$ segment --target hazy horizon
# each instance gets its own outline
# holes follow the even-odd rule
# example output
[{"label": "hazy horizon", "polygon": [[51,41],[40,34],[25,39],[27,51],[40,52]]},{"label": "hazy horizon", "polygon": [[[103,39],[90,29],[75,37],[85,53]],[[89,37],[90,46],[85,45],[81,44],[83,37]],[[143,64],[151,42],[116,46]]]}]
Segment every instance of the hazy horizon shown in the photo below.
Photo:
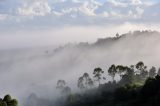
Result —
[{"label": "hazy horizon", "polygon": [[[30,94],[34,93],[40,97],[50,100],[56,97],[57,93],[55,88],[57,80],[62,78],[66,80],[68,85],[72,87],[74,92],[77,90],[76,83],[78,77],[85,72],[91,73],[95,67],[101,67],[106,71],[111,64],[121,64],[128,65],[135,64],[139,61],[142,61],[150,67],[153,65],[159,68],[160,64],[160,47],[159,49],[160,31],[160,0],[13,0],[0,0],[0,75],[0,84],[3,85],[0,89],[0,96],[4,96],[6,94],[10,94],[19,100],[21,105],[27,101]],[[107,37],[115,37],[117,33],[120,35],[127,35],[114,40],[114,38],[110,39]],[[85,44],[78,44],[81,42],[88,42]],[[96,42],[99,38],[103,41]],[[111,78],[107,76],[107,81],[111,79]],[[134,31],[139,31],[138,33],[134,33]],[[157,30],[157,33],[153,32]]]},{"label": "hazy horizon", "polygon": [[110,36],[115,36],[116,33],[126,33],[130,31],[139,30],[155,30],[160,31],[159,26],[159,8],[160,2],[157,0],[119,0],[121,1],[115,0],[55,0],[56,1],[48,0],[36,0],[32,1],[28,0],[18,0],[14,1],[6,0],[1,0],[0,3],[1,8],[0,9],[0,29],[1,33],[0,38],[0,49],[5,49],[28,48],[46,46],[56,46],[63,45],[67,43],[82,42],[95,42],[97,38],[104,38]]}]

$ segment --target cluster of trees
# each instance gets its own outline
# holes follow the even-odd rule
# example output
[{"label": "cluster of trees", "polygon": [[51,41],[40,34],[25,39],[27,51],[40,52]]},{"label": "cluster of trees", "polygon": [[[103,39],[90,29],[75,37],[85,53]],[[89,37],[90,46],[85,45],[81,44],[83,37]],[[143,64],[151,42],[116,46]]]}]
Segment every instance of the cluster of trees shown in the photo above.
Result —
[{"label": "cluster of trees", "polygon": [[[128,66],[118,65],[114,65],[114,64],[110,66],[107,72],[108,72],[108,76],[112,77],[112,82],[116,82],[115,77],[117,75],[119,75],[120,79],[118,82],[119,85],[134,84],[138,83],[139,84],[143,84],[148,77],[153,78],[158,74],[159,76],[160,74],[160,69],[157,71],[155,67],[153,66],[149,69],[147,69],[147,66],[141,61],[134,65]],[[88,73],[84,73],[78,80],[77,87],[81,89],[87,89],[92,88],[94,87],[96,82],[98,82],[99,87],[101,84],[102,86],[101,82],[102,80],[106,80],[106,77],[103,77],[104,71],[103,72],[102,68],[98,67],[93,70],[93,77],[92,79]],[[71,91],[71,88],[67,86],[65,80],[58,80],[57,84],[57,88],[61,89],[63,91]],[[110,83],[111,83],[111,81],[107,82]]]},{"label": "cluster of trees", "polygon": [[58,80],[57,83],[57,87],[56,88],[60,90],[60,91],[63,95],[67,95],[71,94],[71,88],[67,86],[65,80]]},{"label": "cluster of trees", "polygon": [[[160,95],[159,97],[160,91],[160,69],[156,70],[154,66],[149,69],[147,67],[144,63],[140,61],[135,65],[128,66],[118,65],[111,65],[107,71],[108,75],[112,77],[112,81],[109,81],[106,83],[101,84],[101,81],[106,79],[107,78],[103,77],[104,71],[100,68],[95,68],[93,72],[93,77],[92,79],[88,73],[84,73],[81,77],[79,77],[77,86],[82,90],[84,91],[84,92],[73,94],[71,92],[71,88],[67,94],[66,99],[60,100],[61,101],[60,105],[63,106],[115,106],[132,106],[137,105],[154,106],[160,106]],[[62,84],[57,83],[57,85],[61,88],[60,86],[64,85],[64,80],[62,81],[57,81],[59,82],[63,82],[63,84],[61,83]],[[115,78],[116,75],[119,75],[120,79],[119,81],[116,81]],[[98,86],[94,86],[96,82],[98,82]],[[64,86],[62,91],[64,90],[65,86]]]},{"label": "cluster of trees", "polygon": [[3,100],[1,97],[0,100],[0,106],[18,106],[18,101],[16,99],[12,99],[10,95],[5,95],[7,96],[4,96]]}]

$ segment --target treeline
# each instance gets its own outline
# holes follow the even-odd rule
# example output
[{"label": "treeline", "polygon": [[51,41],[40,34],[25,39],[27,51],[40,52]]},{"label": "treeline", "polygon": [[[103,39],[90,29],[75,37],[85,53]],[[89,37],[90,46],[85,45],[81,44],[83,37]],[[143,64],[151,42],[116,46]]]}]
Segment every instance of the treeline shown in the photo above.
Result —
[{"label": "treeline", "polygon": [[7,96],[4,96],[3,100],[1,97],[0,100],[0,106],[18,106],[18,101],[16,99],[12,99],[10,95],[5,95]]},{"label": "treeline", "polygon": [[[103,78],[104,71],[99,67],[94,69],[93,72],[93,78],[91,78],[89,74],[85,73],[80,77],[79,78],[77,82],[77,87],[83,92],[74,94],[71,92],[71,88],[67,86],[65,80],[59,80],[57,83],[57,87],[61,92],[63,96],[57,100],[56,105],[59,106],[132,106],[136,105],[141,106],[160,106],[160,69],[156,70],[154,66],[149,69],[147,67],[143,62],[139,62],[135,65],[128,66],[118,65],[111,65],[107,71],[108,75],[112,77],[112,81],[107,81],[109,82],[104,83],[106,78],[104,76]],[[120,80],[116,81],[114,77],[118,75],[120,78]],[[102,80],[104,80],[102,85]]]}]

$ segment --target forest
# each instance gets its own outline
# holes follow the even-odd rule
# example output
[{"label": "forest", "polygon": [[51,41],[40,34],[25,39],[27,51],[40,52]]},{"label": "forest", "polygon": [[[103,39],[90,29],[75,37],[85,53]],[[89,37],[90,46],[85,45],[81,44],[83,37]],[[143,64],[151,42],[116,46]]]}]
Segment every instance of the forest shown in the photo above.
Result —
[{"label": "forest", "polygon": [[[61,97],[56,100],[55,106],[136,106],[134,105],[141,106],[160,106],[160,69],[157,70],[153,65],[150,69],[146,68],[148,67],[141,61],[134,65],[129,66],[117,65],[111,65],[107,71],[108,75],[112,77],[112,81],[105,82],[106,78],[104,76],[103,78],[104,71],[99,67],[95,68],[93,71],[93,78],[91,78],[89,74],[85,73],[80,77],[79,78],[77,82],[77,86],[80,90],[81,92],[76,93],[72,93],[72,92],[71,88],[67,86],[65,80],[58,80],[57,83],[57,88],[61,93]],[[118,74],[119,78],[120,76],[120,80],[116,80],[115,78]]]},{"label": "forest", "polygon": [[[39,102],[34,105],[33,100],[36,100],[32,97],[36,97],[36,95],[32,95],[26,105],[27,106],[47,105],[48,106],[136,106],[134,105],[141,106],[160,106],[160,68],[156,70],[156,67],[152,66],[153,67],[149,68],[141,61],[137,63],[137,64],[129,66],[120,65],[116,65],[114,64],[109,67],[107,71],[108,75],[106,76],[110,76],[112,79],[111,81],[107,81],[107,78],[102,74],[104,74],[104,70],[102,68],[98,67],[93,70],[93,78],[87,73],[82,74],[77,80],[77,86],[80,91],[81,92],[72,92],[72,88],[68,86],[65,80],[61,79],[57,81],[57,85],[56,87],[58,91],[59,91],[61,95],[55,100],[51,101],[47,101],[42,99],[38,100]],[[16,99],[12,99],[11,95],[7,95],[2,98],[4,99],[0,98],[0,106],[18,106],[18,102]],[[119,77],[119,79],[116,78]]]},{"label": "forest", "polygon": [[15,99],[11,99],[13,98],[9,95],[5,95],[3,99],[1,97],[0,100],[0,106],[18,106],[18,101]]}]

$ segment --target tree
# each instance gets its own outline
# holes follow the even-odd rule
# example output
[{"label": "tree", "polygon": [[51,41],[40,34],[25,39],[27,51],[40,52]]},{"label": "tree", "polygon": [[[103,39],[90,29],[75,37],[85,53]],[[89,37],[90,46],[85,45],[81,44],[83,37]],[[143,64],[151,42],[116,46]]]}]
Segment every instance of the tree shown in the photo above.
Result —
[{"label": "tree", "polygon": [[119,36],[119,32],[118,34],[117,32],[116,37],[119,38],[120,34]]},{"label": "tree", "polygon": [[94,85],[94,83],[92,79],[90,77],[88,80],[88,85],[91,89]]},{"label": "tree", "polygon": [[125,67],[121,65],[118,65],[116,68],[117,72],[119,73],[121,78],[122,78],[122,75],[125,71]]},{"label": "tree", "polygon": [[95,78],[96,78],[96,82],[97,80],[100,86],[100,83],[101,77],[104,72],[103,70],[102,72],[102,69],[98,67],[99,68],[95,68],[93,73]]},{"label": "tree", "polygon": [[152,67],[149,71],[149,77],[153,77],[152,78],[156,76],[156,69],[153,65]]},{"label": "tree", "polygon": [[2,101],[1,97],[0,100],[0,106],[18,106],[18,101],[16,99],[12,99],[10,95],[8,94],[9,95],[5,95]]},{"label": "tree", "polygon": [[157,74],[160,75],[160,69],[159,67],[158,72]]},{"label": "tree", "polygon": [[81,90],[85,88],[84,84],[83,80],[84,81],[83,77],[80,77],[78,80],[78,85],[77,83],[78,88],[82,89]]},{"label": "tree", "polygon": [[15,99],[14,98],[11,102],[12,106],[18,106],[18,101]]},{"label": "tree", "polygon": [[93,87],[94,83],[93,85],[93,82],[88,73],[84,73],[83,75],[83,79],[85,88],[91,87],[89,88]]},{"label": "tree", "polygon": [[0,106],[7,106],[7,103],[4,101],[0,101]]},{"label": "tree", "polygon": [[145,80],[148,75],[148,71],[145,69],[147,69],[147,65],[146,67],[142,61],[141,61],[136,64],[137,71],[138,69],[139,76],[141,80]]},{"label": "tree", "polygon": [[111,66],[108,70],[108,74],[111,76],[113,81],[114,81],[115,75],[117,73],[116,66],[114,64],[112,65]]},{"label": "tree", "polygon": [[10,95],[9,94],[5,96],[4,97],[3,101],[5,101],[7,103],[11,102],[12,99]]},{"label": "tree", "polygon": [[65,87],[64,88],[62,91],[63,94],[66,95],[70,95],[71,93],[71,88],[67,86]]},{"label": "tree", "polygon": [[83,75],[85,86],[85,88],[89,88],[88,87],[89,80],[90,78],[88,73],[84,73]]},{"label": "tree", "polygon": [[129,82],[126,84],[132,84],[134,80],[134,74],[135,76],[134,70],[132,66],[130,67],[125,66],[127,67],[125,67],[126,71],[126,79],[127,77],[126,81]]},{"label": "tree", "polygon": [[66,83],[64,80],[58,80],[57,83],[57,87],[55,88],[62,89],[65,87]]},{"label": "tree", "polygon": [[142,61],[141,61],[136,64],[136,67],[138,70],[140,74],[142,71],[146,71],[144,70],[148,67],[147,66],[146,67]]}]

